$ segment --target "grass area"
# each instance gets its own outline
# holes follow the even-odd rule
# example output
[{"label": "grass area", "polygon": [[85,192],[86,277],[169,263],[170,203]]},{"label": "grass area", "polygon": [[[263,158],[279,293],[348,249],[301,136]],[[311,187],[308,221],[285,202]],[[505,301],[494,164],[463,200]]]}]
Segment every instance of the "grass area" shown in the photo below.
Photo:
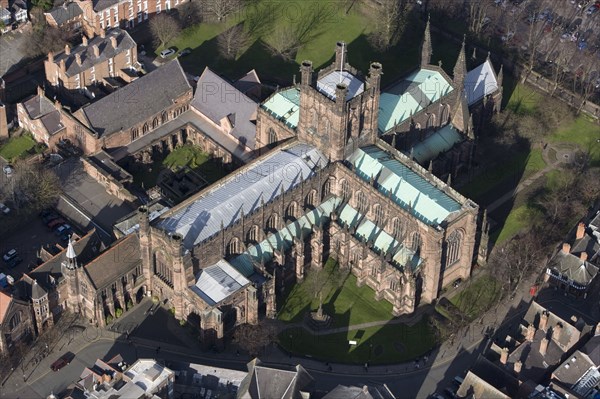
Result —
[{"label": "grass area", "polygon": [[531,225],[532,220],[540,216],[541,211],[528,204],[523,204],[511,210],[501,227],[496,230],[490,235],[490,239],[497,245],[513,237],[521,231]]},{"label": "grass area", "polygon": [[31,136],[27,134],[22,135],[17,137],[13,137],[8,140],[0,149],[0,155],[9,161],[25,156],[27,153],[29,151],[36,146],[36,142]]},{"label": "grass area", "polygon": [[453,304],[471,320],[476,318],[491,307],[493,303],[497,300],[500,294],[501,285],[498,281],[489,275],[485,274],[474,280],[469,280],[466,287],[460,292],[449,300]]},{"label": "grass area", "polygon": [[[392,318],[392,305],[384,300],[378,301],[374,300],[374,291],[366,286],[356,287],[356,277],[348,274],[341,280],[335,261],[329,259],[319,277],[321,279],[327,279],[331,282],[321,291],[324,312],[333,317],[332,327],[339,327],[377,321],[388,320]],[[319,297],[314,294],[315,290],[307,275],[305,282],[294,285],[283,300],[277,300],[282,305],[277,315],[281,321],[300,322],[308,311],[317,311],[319,304]]]},{"label": "grass area", "polygon": [[[301,328],[294,328],[283,331],[279,336],[280,345],[287,351],[304,355],[331,362],[363,364],[367,362],[371,364],[383,364],[396,363],[410,360],[422,355],[432,349],[435,344],[435,337],[433,328],[429,326],[426,320],[422,320],[413,326],[398,324],[392,324],[339,333],[323,335],[313,335]],[[349,346],[348,340],[357,340],[357,345]]]},{"label": "grass area", "polygon": [[193,169],[201,166],[209,159],[209,155],[201,151],[197,147],[190,145],[186,145],[175,149],[166,157],[162,163],[165,166],[174,170],[184,166],[188,166]]},{"label": "grass area", "polygon": [[506,110],[514,111],[518,115],[533,115],[540,104],[543,100],[543,95],[531,87],[520,83],[515,86],[515,87],[506,106]]},{"label": "grass area", "polygon": [[573,143],[578,145],[582,151],[591,153],[592,166],[600,166],[600,143],[597,141],[600,140],[600,127],[584,115],[581,115],[575,119],[574,122],[556,131],[549,137],[549,141],[555,143]]}]

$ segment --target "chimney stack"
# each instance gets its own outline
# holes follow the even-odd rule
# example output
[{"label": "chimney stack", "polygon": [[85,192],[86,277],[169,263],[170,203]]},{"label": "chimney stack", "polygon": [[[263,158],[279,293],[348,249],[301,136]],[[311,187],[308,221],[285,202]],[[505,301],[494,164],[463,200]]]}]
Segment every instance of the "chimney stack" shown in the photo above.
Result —
[{"label": "chimney stack", "polygon": [[566,254],[568,254],[570,253],[571,245],[568,243],[563,243],[562,252]]},{"label": "chimney stack", "polygon": [[531,341],[533,341],[535,334],[536,330],[532,323],[527,328],[526,336],[526,340]]},{"label": "chimney stack", "polygon": [[48,61],[52,63],[54,62],[54,56],[52,51],[51,50],[48,54]]},{"label": "chimney stack", "polygon": [[63,71],[63,74],[66,70],[66,67],[65,60],[66,59],[62,58],[59,63],[59,67],[62,73]]},{"label": "chimney stack", "polygon": [[100,53],[99,52],[99,47],[97,45],[93,45],[92,48],[93,53],[95,58],[99,57]]},{"label": "chimney stack", "polygon": [[585,233],[585,224],[582,222],[580,222],[577,227],[576,235],[576,239],[581,239],[584,237]]},{"label": "chimney stack", "polygon": [[543,338],[540,343],[540,346],[539,351],[542,356],[545,356],[548,347],[549,341],[547,338]]},{"label": "chimney stack", "polygon": [[103,40],[105,37],[105,31],[103,28],[100,32],[100,36]]},{"label": "chimney stack", "polygon": [[82,36],[82,44],[83,46],[87,46],[88,44],[88,39],[86,35],[84,33]]},{"label": "chimney stack", "polygon": [[547,326],[549,317],[549,315],[547,311],[543,311],[541,316],[539,325],[539,329],[545,332],[547,330]]},{"label": "chimney stack", "polygon": [[335,56],[335,70],[340,71],[344,69],[344,66],[347,62],[347,45],[345,42],[341,41],[336,43]]},{"label": "chimney stack", "polygon": [[80,53],[76,53],[75,56],[76,63],[79,65],[81,65],[82,61],[81,62],[81,57]]},{"label": "chimney stack", "polygon": [[112,47],[116,49],[117,47],[117,38],[115,36],[111,36],[110,39],[110,40]]},{"label": "chimney stack", "polygon": [[503,347],[501,352],[500,359],[501,364],[506,365],[507,361],[508,361],[509,351],[507,347]]},{"label": "chimney stack", "polygon": [[587,261],[588,257],[587,251],[586,253],[585,251],[580,254],[580,260],[584,261],[583,262]]},{"label": "chimney stack", "polygon": [[312,81],[313,70],[313,66],[311,61],[306,60],[301,62],[301,84],[307,86],[311,85]]},{"label": "chimney stack", "polygon": [[514,371],[517,375],[520,374],[520,373],[522,369],[522,363],[520,360],[514,363]]},{"label": "chimney stack", "polygon": [[558,341],[560,337],[562,330],[562,325],[561,325],[557,323],[555,327],[553,328],[552,333],[552,338],[554,341]]},{"label": "chimney stack", "polygon": [[70,55],[70,47],[67,43],[65,46],[65,50],[64,51],[66,55]]}]

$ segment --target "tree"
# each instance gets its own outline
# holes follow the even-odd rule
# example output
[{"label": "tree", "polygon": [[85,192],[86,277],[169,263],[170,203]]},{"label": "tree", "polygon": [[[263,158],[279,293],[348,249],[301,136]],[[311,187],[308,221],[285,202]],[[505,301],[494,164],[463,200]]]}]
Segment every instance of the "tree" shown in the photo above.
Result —
[{"label": "tree", "polygon": [[377,50],[381,52],[385,51],[397,44],[402,30],[405,24],[406,15],[406,8],[405,3],[398,0],[381,0],[371,16],[371,20],[374,28],[368,38],[371,45]]},{"label": "tree", "polygon": [[167,43],[176,38],[181,31],[181,28],[177,21],[171,16],[165,13],[161,13],[150,20],[150,30],[156,46],[159,47],[165,47]]},{"label": "tree", "polygon": [[492,3],[491,1],[467,0],[466,3],[468,14],[469,31],[473,32],[475,34],[480,34],[482,30],[485,25],[484,19],[486,18],[488,8],[491,7]]},{"label": "tree", "polygon": [[[40,55],[46,55],[49,51],[58,52],[64,50],[65,45],[69,43],[73,38],[73,32],[65,29],[53,27],[45,24],[41,25],[34,25],[33,29],[26,34],[25,39],[22,43],[22,49],[25,54],[30,57],[36,57]],[[41,11],[40,7],[33,10]]]},{"label": "tree", "polygon": [[270,41],[269,50],[276,56],[278,56],[288,61],[294,58],[301,45],[301,44],[296,31],[292,25],[284,24],[286,25],[279,25],[276,29]]},{"label": "tree", "polygon": [[216,18],[220,22],[225,19],[234,12],[239,10],[242,4],[241,0],[205,0],[203,3],[204,10],[207,11],[204,13]]},{"label": "tree", "polygon": [[185,26],[194,25],[202,21],[202,10],[200,5],[198,1],[190,1],[185,3],[177,8],[179,22],[181,26]]},{"label": "tree", "polygon": [[544,37],[545,25],[551,23],[546,20],[540,22],[536,21],[541,10],[542,3],[534,2],[527,8],[527,11],[529,26],[527,38],[527,47],[528,55],[526,63],[526,69],[522,76],[522,84],[526,81],[528,76],[534,68],[538,48]]},{"label": "tree", "polygon": [[247,33],[246,33],[242,24],[237,24],[221,33],[217,38],[218,49],[221,56],[227,59],[235,59],[243,48],[247,45],[249,39]]},{"label": "tree", "polygon": [[234,332],[233,337],[234,342],[242,349],[249,353],[253,357],[258,356],[261,350],[271,343],[277,342],[277,332],[274,326],[265,322],[262,322],[256,325],[244,324],[237,327]]},{"label": "tree", "polygon": [[54,171],[46,169],[38,164],[31,164],[24,161],[21,161],[14,164],[14,173],[8,181],[0,187],[0,194],[12,199],[13,208],[18,211],[23,210],[33,212],[37,212],[55,203],[57,198],[60,193],[60,182]]}]

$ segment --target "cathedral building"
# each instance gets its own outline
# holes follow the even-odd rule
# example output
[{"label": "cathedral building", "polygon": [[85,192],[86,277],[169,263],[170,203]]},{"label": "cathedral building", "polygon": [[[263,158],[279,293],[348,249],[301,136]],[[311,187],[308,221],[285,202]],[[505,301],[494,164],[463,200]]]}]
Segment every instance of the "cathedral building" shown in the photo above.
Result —
[{"label": "cathedral building", "polygon": [[[240,95],[242,101],[224,101],[215,90],[236,90],[207,69],[193,96],[183,80],[158,100],[171,104],[164,120],[156,103],[138,115],[123,117],[116,123],[102,118],[100,111],[122,113],[126,110],[110,110],[110,101],[96,103],[83,109],[92,138],[108,134],[102,146],[107,153],[121,160],[129,157],[122,148],[138,152],[164,138],[177,137],[173,145],[184,140],[238,143],[234,146],[218,145],[223,157],[236,158],[239,169],[158,216],[142,205],[134,216],[133,226],[109,248],[102,247],[91,232],[30,273],[27,283],[41,286],[49,294],[49,312],[54,313],[66,308],[81,312],[90,322],[102,325],[145,296],[151,296],[172,308],[177,319],[186,320],[201,329],[201,340],[208,345],[222,345],[224,335],[237,325],[277,315],[277,294],[289,285],[302,281],[310,268],[321,268],[330,256],[357,277],[357,284],[372,287],[374,301],[386,300],[393,305],[393,316],[411,314],[419,304],[435,302],[442,288],[459,278],[468,279],[473,264],[486,256],[486,249],[482,247],[479,205],[459,194],[422,165],[419,159],[398,146],[419,137],[402,128],[407,120],[420,120],[432,106],[447,120],[432,131],[452,129],[468,135],[472,131],[466,96],[447,97],[465,84],[453,81],[439,69],[425,65],[409,81],[409,96],[428,88],[413,82],[434,80],[443,93],[433,95],[431,102],[401,121],[399,109],[390,109],[388,96],[380,90],[383,65],[373,62],[366,75],[348,64],[346,43],[336,44],[334,64],[316,73],[310,61],[302,61],[300,84],[279,90],[260,104]],[[183,75],[176,60],[157,70],[168,68],[179,81]],[[152,94],[151,80],[137,85]],[[134,104],[113,103],[112,107],[134,108]],[[390,128],[396,138],[391,144],[386,142]],[[157,71],[145,76],[166,76]],[[169,103],[167,96],[177,97],[177,101]],[[421,143],[434,136],[423,135]],[[156,119],[156,127],[146,121]],[[136,123],[123,125],[129,119]]]}]

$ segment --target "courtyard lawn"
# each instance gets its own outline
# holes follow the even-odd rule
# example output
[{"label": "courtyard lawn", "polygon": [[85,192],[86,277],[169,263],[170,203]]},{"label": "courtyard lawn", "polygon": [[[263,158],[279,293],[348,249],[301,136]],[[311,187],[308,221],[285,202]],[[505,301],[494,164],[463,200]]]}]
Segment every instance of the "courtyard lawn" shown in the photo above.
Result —
[{"label": "courtyard lawn", "polygon": [[13,161],[13,160],[23,156],[36,145],[35,141],[31,136],[27,134],[22,135],[17,137],[13,137],[5,144],[0,148],[0,155],[4,158],[9,161]]},{"label": "courtyard lawn", "polygon": [[175,149],[164,159],[163,164],[173,170],[177,169],[184,166],[188,166],[193,169],[194,169],[202,165],[209,159],[209,155],[203,152],[195,146],[189,145],[185,145]]},{"label": "courtyard lawn", "polygon": [[[336,265],[334,261],[328,260],[320,277],[335,280],[322,291],[323,305],[323,311],[334,318],[331,327],[340,327],[376,321],[384,321],[392,318],[392,305],[384,300],[378,301],[374,300],[374,291],[366,286],[356,287],[356,277],[350,274],[346,275],[345,279],[341,281],[335,272]],[[319,298],[315,296],[313,286],[307,279],[304,283],[294,285],[284,298],[277,301],[281,304],[278,314],[280,320],[290,322],[300,322],[309,311],[317,311],[319,304]]]},{"label": "courtyard lawn", "polygon": [[[282,331],[279,336],[279,343],[286,351],[330,362],[362,364],[367,363],[372,364],[386,364],[397,363],[411,360],[426,353],[432,349],[436,343],[433,329],[424,319],[412,326],[401,324],[391,324],[346,332],[323,335],[314,335],[301,328],[294,328]],[[357,341],[357,345],[349,345],[349,340]]]},{"label": "courtyard lawn", "polygon": [[500,283],[491,276],[485,274],[473,280],[468,280],[463,290],[456,295],[450,298],[450,302],[454,305],[471,320],[475,319],[489,309],[495,302],[499,298],[501,287]]},{"label": "courtyard lawn", "polygon": [[590,153],[592,161],[592,166],[600,166],[600,141],[600,126],[583,115],[580,115],[570,124],[554,132],[549,138],[549,142],[560,143],[573,143],[578,145],[582,151]]}]

